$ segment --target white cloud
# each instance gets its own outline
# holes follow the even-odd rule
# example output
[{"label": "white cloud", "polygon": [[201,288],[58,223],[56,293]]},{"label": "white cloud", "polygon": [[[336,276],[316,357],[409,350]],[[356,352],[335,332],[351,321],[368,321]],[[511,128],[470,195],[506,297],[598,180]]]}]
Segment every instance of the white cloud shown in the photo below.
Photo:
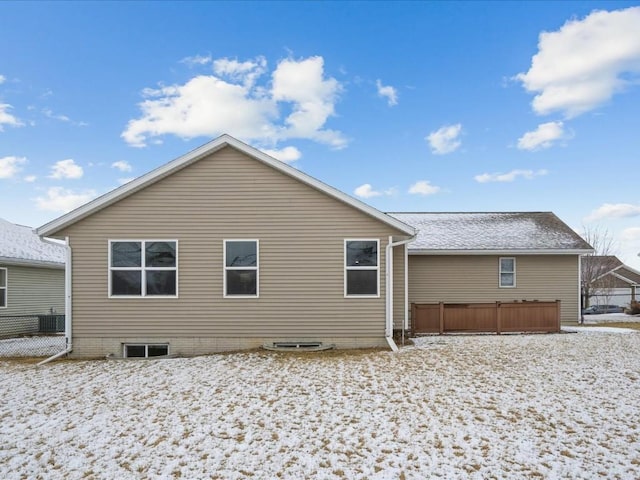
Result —
[{"label": "white cloud", "polygon": [[0,104],[0,132],[4,131],[3,130],[3,124],[16,127],[22,126],[25,124],[16,117],[7,111],[13,107],[8,104]]},{"label": "white cloud", "polygon": [[6,81],[6,77],[5,76],[0,74],[0,84],[2,84]]},{"label": "white cloud", "polygon": [[260,56],[252,61],[239,62],[233,59],[223,58],[213,61],[213,69],[216,74],[221,77],[225,77],[234,82],[239,82],[250,88],[255,84],[256,80],[266,72],[267,62],[264,57]]},{"label": "white cloud", "polygon": [[20,165],[24,165],[27,161],[26,158],[22,157],[11,156],[8,156],[0,158],[0,179],[6,179],[14,177],[21,169]]},{"label": "white cloud", "polygon": [[354,190],[354,194],[359,197],[364,198],[369,198],[381,196],[391,196],[396,195],[397,189],[394,187],[381,191],[374,190],[371,184],[366,183],[358,187]]},{"label": "white cloud", "polygon": [[556,111],[564,112],[567,118],[574,117],[593,109],[607,101],[616,93],[637,82],[640,71],[640,7],[633,7],[622,10],[610,11],[594,11],[582,20],[574,19],[568,21],[556,32],[541,32],[539,37],[538,52],[532,59],[531,67],[527,72],[518,74],[515,78],[521,82],[527,91],[536,94],[532,103],[533,110],[539,114],[547,114]]},{"label": "white cloud", "polygon": [[478,183],[499,182],[511,182],[520,177],[527,179],[532,179],[539,176],[543,176],[548,174],[547,170],[542,169],[537,171],[529,170],[512,170],[511,172],[503,173],[485,173],[475,176],[474,178]]},{"label": "white cloud", "polygon": [[115,168],[122,172],[130,172],[132,171],[132,167],[128,162],[121,160],[122,161],[117,161],[112,163],[110,167]]},{"label": "white cloud", "polygon": [[77,126],[87,126],[88,123],[81,121],[74,121],[66,115],[54,113],[51,109],[47,108],[42,109],[42,113],[48,118],[71,124]]},{"label": "white cloud", "polygon": [[62,160],[55,163],[52,168],[52,172],[49,178],[60,179],[80,179],[83,175],[83,168],[75,163],[73,159],[65,159],[67,160]]},{"label": "white cloud", "polygon": [[263,152],[281,161],[286,163],[290,163],[296,161],[301,158],[302,154],[296,147],[288,146],[281,149],[262,149]]},{"label": "white cloud", "polygon": [[551,122],[540,124],[535,131],[527,132],[518,140],[517,149],[526,150],[532,151],[551,147],[554,143],[556,141],[564,138],[565,134],[563,127],[563,122],[557,121],[559,122]]},{"label": "white cloud", "polygon": [[435,131],[430,133],[425,139],[427,140],[434,154],[445,154],[450,153],[458,149],[461,144],[459,137],[462,131],[462,125],[458,123],[454,125],[446,125]]},{"label": "white cloud", "polygon": [[621,255],[620,257],[625,263],[633,268],[640,270],[640,227],[631,227],[622,231],[619,236],[620,242]]},{"label": "white cloud", "polygon": [[412,194],[427,195],[432,195],[437,193],[441,191],[440,187],[433,185],[431,185],[429,181],[422,180],[417,182],[410,186],[408,193]]},{"label": "white cloud", "polygon": [[[265,80],[261,85],[256,84],[266,71],[266,61],[261,57],[247,62],[225,59],[214,60],[215,75],[198,75],[183,84],[143,90],[144,101],[139,104],[142,114],[140,118],[130,120],[122,135],[125,141],[133,146],[141,147],[163,135],[172,134],[187,139],[199,136],[216,136],[222,133],[228,133],[247,141],[275,144],[280,141],[296,138],[308,139],[327,144],[334,148],[343,148],[347,142],[342,133],[324,128],[326,121],[335,114],[334,107],[342,87],[334,78],[325,78],[323,57],[312,57],[298,61],[289,59],[281,61],[273,72],[271,86]],[[291,112],[286,118],[280,119],[280,109]]]},{"label": "white cloud", "polygon": [[60,212],[65,213],[86,203],[96,197],[96,192],[93,190],[87,190],[79,193],[60,187],[52,187],[47,190],[46,197],[39,197],[35,199],[37,208],[48,211]]},{"label": "white cloud", "polygon": [[34,175],[27,175],[29,176],[25,176],[23,180],[28,183],[32,183],[38,178]]},{"label": "white cloud", "polygon": [[621,203],[615,204],[605,203],[590,213],[585,219],[587,221],[591,221],[608,218],[626,218],[640,216],[640,205],[636,205],[625,203]]},{"label": "white cloud", "polygon": [[358,187],[354,190],[354,194],[359,197],[364,198],[370,198],[380,196],[382,195],[382,192],[374,190],[371,184],[366,183]]},{"label": "white cloud", "polygon": [[640,227],[633,227],[625,229],[621,232],[620,236],[621,240],[631,242],[636,241],[640,241]]},{"label": "white cloud", "polygon": [[212,62],[212,58],[211,55],[201,56],[203,55],[193,55],[195,56],[190,56],[183,58],[180,62],[186,64],[191,67],[201,65],[206,65]]},{"label": "white cloud", "polygon": [[325,78],[324,71],[324,61],[322,57],[316,56],[298,61],[286,59],[280,62],[272,75],[273,84],[272,93],[273,99],[277,102],[290,102],[292,112],[284,121],[286,127],[279,135],[282,139],[291,138],[305,138],[328,144],[332,147],[337,149],[345,147],[347,142],[342,133],[335,131],[322,129],[328,118],[334,115],[334,106],[338,99],[338,95],[342,90],[340,83],[333,78]]},{"label": "white cloud", "polygon": [[66,213],[88,202],[96,197],[96,192],[93,190],[86,190],[82,192],[76,192],[60,187],[52,187],[47,190],[47,197],[40,197],[36,198],[36,206],[41,210],[46,210],[52,212],[59,212]]},{"label": "white cloud", "polygon": [[377,79],[376,83],[378,95],[383,98],[386,98],[389,106],[394,106],[398,104],[397,98],[398,96],[397,91],[394,87],[390,86],[382,86],[381,80]]}]

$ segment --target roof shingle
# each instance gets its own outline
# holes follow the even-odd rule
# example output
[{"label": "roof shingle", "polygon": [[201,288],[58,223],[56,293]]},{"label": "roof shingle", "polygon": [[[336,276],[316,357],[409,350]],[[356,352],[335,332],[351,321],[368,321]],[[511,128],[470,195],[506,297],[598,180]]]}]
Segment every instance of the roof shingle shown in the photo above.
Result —
[{"label": "roof shingle", "polygon": [[409,251],[431,250],[440,251],[484,251],[488,250],[507,251],[511,250],[515,251],[532,250],[540,251],[575,250],[591,250],[591,246],[556,216],[551,212],[497,212],[493,213],[390,213],[388,214],[415,228],[418,232],[416,240],[409,244]]}]

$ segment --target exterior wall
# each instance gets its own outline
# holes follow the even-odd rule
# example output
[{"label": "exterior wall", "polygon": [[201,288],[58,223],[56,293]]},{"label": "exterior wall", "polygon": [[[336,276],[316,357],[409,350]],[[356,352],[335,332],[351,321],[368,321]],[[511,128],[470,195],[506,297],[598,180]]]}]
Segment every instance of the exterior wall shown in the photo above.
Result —
[{"label": "exterior wall", "polygon": [[[393,257],[393,264],[394,268],[393,279],[394,292],[393,299],[393,309],[394,329],[404,329],[405,309],[405,263],[404,254],[406,245],[402,245],[394,248]],[[406,309],[410,309],[410,305],[407,305]]]},{"label": "exterior wall", "polygon": [[[138,344],[142,343],[155,344],[169,344],[169,355],[203,355],[215,352],[235,351],[258,348],[264,344],[283,340],[283,337],[204,337],[163,335],[165,336],[97,337],[88,337],[74,338],[72,357],[103,357],[110,354],[116,357],[122,356],[124,344]],[[319,337],[315,336],[307,338],[295,337],[295,341],[320,341],[326,344],[333,344],[338,348],[389,348],[383,335],[376,337]]]},{"label": "exterior wall", "polygon": [[561,322],[575,322],[579,317],[578,268],[578,255],[524,255],[516,256],[516,288],[499,288],[499,256],[479,255],[451,256],[409,255],[409,303],[433,303],[442,302],[461,303],[527,300],[552,301],[561,300]]},{"label": "exterior wall", "polygon": [[[73,314],[74,356],[121,355],[121,342],[134,338],[138,342],[155,342],[162,338],[171,339],[171,351],[177,354],[193,354],[257,344],[263,339],[285,340],[354,339],[363,344],[378,345],[385,335],[385,248],[389,236],[401,233],[377,220],[249,157],[232,148],[227,147],[84,219],[57,234],[70,237],[73,254]],[[178,298],[108,298],[108,239],[151,240],[155,239],[178,240]],[[380,239],[380,298],[344,298],[344,239]],[[223,298],[223,239],[259,239],[259,298]]]},{"label": "exterior wall", "polygon": [[64,274],[64,269],[42,268],[0,264],[0,268],[6,268],[8,280],[7,289],[7,308],[0,308],[0,316],[50,314],[52,310],[59,314],[64,314],[65,309]]}]

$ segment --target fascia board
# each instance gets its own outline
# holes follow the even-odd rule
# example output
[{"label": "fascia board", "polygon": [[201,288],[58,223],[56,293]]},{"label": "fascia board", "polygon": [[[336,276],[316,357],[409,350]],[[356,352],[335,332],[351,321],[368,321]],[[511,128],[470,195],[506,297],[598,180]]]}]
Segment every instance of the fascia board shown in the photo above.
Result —
[{"label": "fascia board", "polygon": [[19,266],[30,267],[47,268],[56,269],[65,269],[65,263],[43,261],[35,260],[22,259],[7,257],[0,257],[0,264],[5,265]]},{"label": "fascia board", "polygon": [[592,253],[594,250],[578,249],[525,249],[497,250],[486,249],[480,250],[470,250],[460,249],[456,250],[432,249],[413,249],[409,248],[409,255],[490,255],[582,255]]}]

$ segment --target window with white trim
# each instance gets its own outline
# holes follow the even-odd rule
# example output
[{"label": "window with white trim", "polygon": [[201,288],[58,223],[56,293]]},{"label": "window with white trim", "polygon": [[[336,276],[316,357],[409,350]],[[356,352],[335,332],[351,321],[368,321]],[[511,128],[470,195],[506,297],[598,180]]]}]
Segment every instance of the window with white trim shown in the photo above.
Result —
[{"label": "window with white trim", "polygon": [[177,297],[177,273],[178,263],[177,240],[109,240],[109,296],[114,297]]},{"label": "window with white trim", "polygon": [[6,268],[0,268],[0,308],[7,308],[7,279],[8,277]]},{"label": "window with white trim", "polygon": [[352,240],[345,240],[345,251],[344,255],[345,267],[345,277],[344,282],[345,296],[379,296],[379,240],[375,239],[354,239]]},{"label": "window with white trim", "polygon": [[259,297],[259,240],[232,239],[234,240],[224,240],[224,297]]},{"label": "window with white trim", "polygon": [[516,287],[516,262],[515,258],[511,257],[503,257],[499,259],[499,286],[507,288]]},{"label": "window with white trim", "polygon": [[125,344],[123,347],[123,356],[126,358],[144,358],[161,356],[165,356],[169,354],[169,344]]}]

